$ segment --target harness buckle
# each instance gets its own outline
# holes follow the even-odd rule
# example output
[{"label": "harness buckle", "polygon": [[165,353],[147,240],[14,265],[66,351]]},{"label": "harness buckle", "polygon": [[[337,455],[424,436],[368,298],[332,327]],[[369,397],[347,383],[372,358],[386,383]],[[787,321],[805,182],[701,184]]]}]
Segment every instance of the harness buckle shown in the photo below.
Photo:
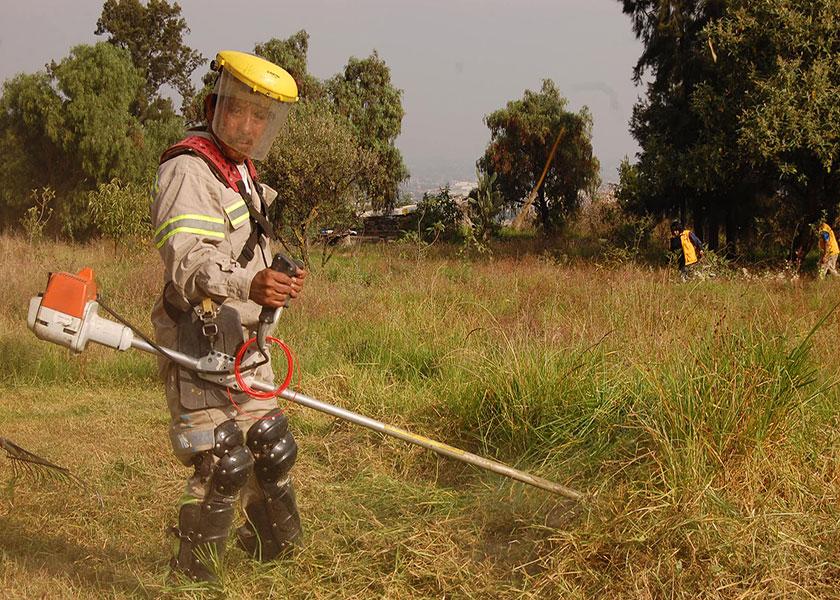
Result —
[{"label": "harness buckle", "polygon": [[214,322],[205,322],[202,326],[202,332],[204,336],[213,339],[218,335],[218,325]]},{"label": "harness buckle", "polygon": [[218,310],[210,298],[204,298],[200,304],[196,306],[194,310],[202,322],[202,334],[209,339],[212,347],[219,332],[219,328],[216,321]]}]

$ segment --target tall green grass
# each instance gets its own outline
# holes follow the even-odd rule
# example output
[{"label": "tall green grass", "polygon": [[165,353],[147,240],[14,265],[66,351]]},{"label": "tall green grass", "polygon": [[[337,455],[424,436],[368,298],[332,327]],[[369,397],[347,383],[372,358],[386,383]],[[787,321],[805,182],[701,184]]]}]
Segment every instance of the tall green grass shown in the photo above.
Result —
[{"label": "tall green grass", "polygon": [[[423,257],[389,246],[345,251],[310,276],[302,298],[284,314],[277,333],[293,346],[300,365],[300,387],[310,395],[557,479],[591,494],[589,503],[577,505],[307,410],[288,408],[301,449],[295,471],[308,543],[293,559],[267,565],[254,564],[233,548],[225,558],[225,597],[394,598],[697,598],[835,597],[840,585],[840,428],[833,300],[840,289],[834,282],[723,279],[680,286],[669,271],[624,267],[612,269],[551,258],[532,240],[513,240],[496,258],[468,261],[444,248],[433,248]],[[27,299],[42,288],[48,271],[94,267],[102,291],[112,306],[148,330],[148,313],[159,287],[159,260],[153,251],[115,261],[108,245],[49,245],[32,252],[22,240],[0,236],[0,268],[7,285],[0,290],[0,349],[7,369],[1,377],[0,434],[69,467],[99,489],[107,507],[102,511],[80,490],[20,480],[0,489],[0,584],[4,597],[123,598],[212,597],[198,588],[177,588],[167,577],[167,536],[187,472],[169,455],[165,407],[152,356],[93,348],[79,357],[35,339],[23,324]],[[28,256],[23,267],[8,256]]]}]

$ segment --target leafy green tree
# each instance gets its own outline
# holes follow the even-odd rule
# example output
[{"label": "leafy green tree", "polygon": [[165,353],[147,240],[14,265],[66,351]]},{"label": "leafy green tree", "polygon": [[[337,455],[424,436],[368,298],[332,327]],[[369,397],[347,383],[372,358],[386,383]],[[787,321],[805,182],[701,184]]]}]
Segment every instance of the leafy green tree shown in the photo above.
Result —
[{"label": "leafy green tree", "polygon": [[309,43],[309,34],[303,29],[285,39],[274,38],[262,44],[257,44],[254,49],[254,53],[280,66],[290,73],[298,85],[299,95],[303,101],[323,99],[325,92],[324,85],[307,71],[307,58]]},{"label": "leafy green tree", "polygon": [[64,185],[53,189],[62,194],[70,183],[65,175],[70,168],[58,138],[61,134],[62,121],[60,114],[62,108],[60,100],[52,88],[50,77],[45,71],[33,74],[20,74],[4,82],[3,94],[0,98],[0,153],[4,157],[0,164],[0,176],[5,183],[0,188],[0,221],[4,227],[16,224],[20,215],[34,204],[28,200],[27,190],[40,187],[50,187],[50,182],[59,181]]},{"label": "leafy green tree", "polygon": [[645,46],[634,73],[639,81],[647,72],[646,98],[635,107],[631,128],[642,149],[636,168],[639,196],[636,206],[651,212],[679,212],[683,219],[690,217],[705,229],[711,248],[716,249],[720,225],[724,224],[730,252],[739,239],[779,237],[778,232],[755,231],[768,223],[788,224],[791,236],[798,231],[796,247],[810,239],[805,225],[836,201],[839,121],[837,113],[840,0],[821,0],[807,4],[793,0],[769,1],[623,0],[624,11],[632,16],[634,30]]},{"label": "leafy green tree", "polygon": [[747,157],[752,168],[776,175],[771,181],[779,181],[777,201],[795,207],[799,217],[789,223],[797,232],[794,247],[804,249],[814,239],[806,227],[826,211],[830,220],[837,218],[837,205],[840,194],[840,34],[840,0],[817,0],[806,3],[790,0],[730,0],[725,17],[708,26],[709,43],[717,50],[719,68],[727,75],[727,89],[715,89],[704,99],[706,108],[724,104],[732,116],[732,131],[737,151]]},{"label": "leafy green tree", "polygon": [[364,180],[363,187],[372,205],[376,207],[386,207],[393,206],[398,196],[398,184],[409,176],[400,151],[395,147],[395,139],[399,134],[404,113],[401,100],[402,91],[391,84],[390,68],[375,50],[369,57],[362,59],[351,57],[343,71],[326,82],[327,92],[338,114],[347,119],[360,145],[374,154],[381,167],[377,178]]},{"label": "leafy green tree", "polygon": [[541,225],[547,234],[560,228],[580,204],[582,192],[593,192],[599,184],[599,162],[593,155],[591,141],[592,119],[587,107],[575,114],[566,110],[567,102],[551,80],[544,80],[539,92],[526,90],[522,99],[508,102],[506,107],[485,116],[485,122],[490,129],[491,141],[478,163],[479,171],[496,175],[499,188],[509,206],[519,206],[535,187],[549,158],[550,151],[559,135],[560,142],[536,198],[535,204]]},{"label": "leafy green tree", "polygon": [[206,61],[199,53],[185,44],[184,38],[190,31],[181,15],[181,8],[177,2],[170,4],[165,0],[148,0],[145,4],[137,0],[106,0],[96,26],[95,35],[109,34],[108,42],[129,51],[133,63],[143,74],[145,84],[138,95],[134,113],[144,118],[148,111],[154,115],[171,108],[171,101],[160,96],[160,88],[165,85],[172,86],[181,95],[183,109],[188,106],[195,91],[189,77],[193,71]]},{"label": "leafy green tree", "polygon": [[641,146],[637,168],[637,175],[643,183],[638,189],[645,194],[634,206],[641,211],[661,215],[679,215],[684,222],[693,215],[696,225],[705,226],[712,249],[717,247],[717,223],[705,223],[707,219],[729,218],[729,208],[737,201],[744,202],[750,194],[736,193],[725,185],[727,181],[738,182],[743,171],[740,156],[733,151],[728,129],[709,130],[704,128],[701,117],[692,109],[693,95],[699,85],[717,81],[718,72],[703,32],[706,26],[722,15],[725,0],[619,0],[632,20],[634,33],[644,43],[643,51],[634,69],[634,81],[647,80],[645,97],[635,105],[631,122],[631,131]]},{"label": "leafy green tree", "polygon": [[109,182],[100,183],[96,190],[88,193],[88,209],[94,224],[100,232],[114,241],[115,251],[118,245],[148,238],[151,233],[151,222],[149,214],[149,192],[146,188],[133,184],[122,184],[119,180],[115,179]]},{"label": "leafy green tree", "polygon": [[[281,192],[281,196],[273,206],[272,221],[278,225],[285,245],[294,246],[305,263],[311,266],[311,251],[323,228],[343,229],[351,227],[357,223],[361,208],[362,188],[365,182],[377,177],[378,164],[372,152],[360,146],[347,122],[333,113],[325,102],[301,103],[293,109],[288,124],[275,141],[267,157],[261,164],[261,176],[265,182]],[[330,258],[331,250],[325,247],[322,265]]]},{"label": "leafy green tree", "polygon": [[81,235],[88,231],[90,223],[85,194],[99,183],[117,178],[124,182],[142,183],[151,178],[161,150],[178,136],[183,126],[181,119],[173,115],[161,120],[150,120],[143,124],[129,109],[143,85],[143,77],[133,65],[127,51],[103,42],[93,46],[81,45],[72,49],[68,57],[35,74],[22,74],[4,82],[0,108],[0,149],[8,159],[0,164],[0,173],[6,183],[0,191],[0,216],[5,224],[15,223],[21,208],[20,190],[51,186],[60,202],[56,208],[57,223],[70,235]]}]

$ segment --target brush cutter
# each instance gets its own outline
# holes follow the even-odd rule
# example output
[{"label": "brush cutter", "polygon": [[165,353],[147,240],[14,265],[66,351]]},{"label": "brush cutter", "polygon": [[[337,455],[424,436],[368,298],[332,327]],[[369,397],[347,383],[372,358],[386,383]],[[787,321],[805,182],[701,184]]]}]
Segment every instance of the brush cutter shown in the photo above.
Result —
[{"label": "brush cutter", "polygon": [[[201,379],[238,391],[248,389],[270,394],[278,390],[271,383],[259,379],[248,373],[256,363],[241,362],[242,351],[235,357],[217,351],[198,357],[160,346],[147,337],[105,305],[98,296],[93,271],[86,267],[76,275],[63,272],[50,274],[46,291],[31,299],[28,314],[28,325],[38,338],[66,347],[77,353],[83,352],[90,341],[122,351],[134,349],[162,356],[184,368],[191,370]],[[373,430],[428,449],[440,454],[578,501],[584,500],[583,494],[560,484],[530,474],[491,459],[485,458],[331,404],[326,403],[296,391],[287,388],[276,394],[284,399]],[[279,317],[280,309],[261,317],[257,345],[262,354],[265,350],[266,323]],[[272,267],[278,270],[293,264],[290,260],[275,258]],[[120,322],[102,317],[99,313],[100,307]]]}]

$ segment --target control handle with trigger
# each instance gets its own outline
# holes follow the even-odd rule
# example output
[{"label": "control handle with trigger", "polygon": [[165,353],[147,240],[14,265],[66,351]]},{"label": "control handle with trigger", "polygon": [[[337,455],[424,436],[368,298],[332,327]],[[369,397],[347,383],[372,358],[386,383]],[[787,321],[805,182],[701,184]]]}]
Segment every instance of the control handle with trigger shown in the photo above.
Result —
[{"label": "control handle with trigger", "polygon": [[[270,269],[283,273],[290,277],[295,277],[299,268],[298,263],[291,258],[279,252],[274,255]],[[260,323],[272,323],[276,319],[278,308],[268,307],[263,307],[259,317]],[[284,307],[288,307],[291,299],[287,296]]]},{"label": "control handle with trigger", "polygon": [[[263,307],[259,316],[259,324],[256,337],[258,351],[262,354],[264,361],[252,366],[258,366],[268,361],[269,357],[266,345],[266,338],[270,330],[272,325],[278,318],[282,308],[278,307]],[[274,257],[270,268],[275,271],[283,273],[290,277],[296,276],[299,266],[297,262],[282,253],[277,252]],[[288,307],[291,301],[288,295],[283,308]]]}]

